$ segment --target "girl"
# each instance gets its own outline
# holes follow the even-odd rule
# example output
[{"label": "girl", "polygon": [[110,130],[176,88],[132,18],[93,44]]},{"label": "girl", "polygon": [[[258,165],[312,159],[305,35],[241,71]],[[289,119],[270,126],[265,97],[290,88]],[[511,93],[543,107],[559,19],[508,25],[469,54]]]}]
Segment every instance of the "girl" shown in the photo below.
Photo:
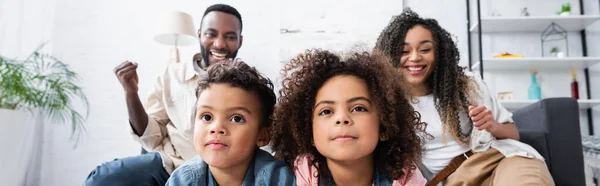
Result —
[{"label": "girl", "polygon": [[459,52],[449,33],[445,30],[433,19],[423,19],[407,8],[400,16],[396,16],[382,32],[377,41],[375,49],[394,59],[391,63],[410,84],[409,96],[414,100],[413,107],[421,114],[423,121],[428,124],[427,133],[433,135],[432,139],[425,140],[425,144],[421,170],[426,177],[431,180],[427,185],[435,185],[445,179],[445,185],[555,185],[541,155],[529,145],[519,142],[519,134],[509,112],[495,99],[480,78],[465,74],[459,65]]},{"label": "girl", "polygon": [[355,53],[344,59],[328,51],[316,50],[309,51],[298,56],[285,66],[283,73],[282,90],[280,90],[279,105],[276,109],[273,117],[274,121],[272,135],[273,149],[277,156],[294,168],[297,184],[301,186],[310,185],[424,185],[425,181],[413,162],[420,160],[421,140],[417,133],[424,131],[424,124],[420,122],[418,113],[414,112],[408,101],[403,97],[405,93],[401,85],[402,79],[381,55],[365,53]]}]

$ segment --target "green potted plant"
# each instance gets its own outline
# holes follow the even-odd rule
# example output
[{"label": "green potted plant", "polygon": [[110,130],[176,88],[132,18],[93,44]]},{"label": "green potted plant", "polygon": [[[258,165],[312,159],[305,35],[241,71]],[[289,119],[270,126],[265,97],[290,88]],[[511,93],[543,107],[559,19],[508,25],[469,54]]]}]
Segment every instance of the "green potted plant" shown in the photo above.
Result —
[{"label": "green potted plant", "polygon": [[[45,45],[41,45],[28,57],[24,60],[12,59],[0,55],[0,118],[7,119],[11,127],[18,127],[32,122],[32,113],[40,111],[43,118],[53,123],[69,123],[71,132],[71,139],[74,139],[76,145],[81,133],[85,131],[84,124],[88,114],[89,108],[87,99],[83,92],[81,87],[77,82],[78,78],[78,74],[70,69],[67,64],[48,54],[40,53],[41,48]],[[76,108],[74,102],[78,98],[83,106],[84,112],[79,112]],[[12,132],[6,128],[0,131]]]},{"label": "green potted plant", "polygon": [[565,53],[560,51],[558,48],[559,47],[553,47],[550,52],[550,54],[552,57],[556,57],[560,58],[565,57]]},{"label": "green potted plant", "polygon": [[556,57],[559,50],[558,47],[552,47],[550,53],[551,56]]},{"label": "green potted plant", "polygon": [[571,9],[571,5],[570,2],[569,2],[562,4],[561,9],[561,10],[557,12],[557,15],[564,16],[570,16]]}]

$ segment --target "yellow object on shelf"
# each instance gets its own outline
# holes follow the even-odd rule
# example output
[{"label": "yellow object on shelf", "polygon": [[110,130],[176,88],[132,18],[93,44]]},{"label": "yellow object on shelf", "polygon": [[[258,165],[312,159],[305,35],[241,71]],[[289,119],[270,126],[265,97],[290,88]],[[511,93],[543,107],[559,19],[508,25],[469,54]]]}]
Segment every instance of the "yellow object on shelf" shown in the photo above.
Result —
[{"label": "yellow object on shelf", "polygon": [[504,53],[496,54],[492,57],[497,58],[505,58],[512,59],[517,58],[521,58],[525,57],[522,55],[514,54],[506,53],[506,52]]}]

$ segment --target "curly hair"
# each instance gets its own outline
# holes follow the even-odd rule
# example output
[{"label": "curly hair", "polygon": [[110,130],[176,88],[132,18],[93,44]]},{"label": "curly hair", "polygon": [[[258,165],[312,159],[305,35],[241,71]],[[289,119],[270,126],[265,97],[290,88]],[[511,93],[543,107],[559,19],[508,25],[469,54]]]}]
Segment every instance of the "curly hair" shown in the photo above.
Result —
[{"label": "curly hair", "polygon": [[269,78],[262,75],[253,67],[251,67],[241,60],[237,59],[238,60],[228,60],[216,63],[208,68],[208,76],[199,81],[198,86],[196,89],[196,98],[200,96],[201,92],[208,88],[212,84],[224,83],[229,84],[234,87],[238,87],[248,91],[256,93],[259,98],[261,105],[261,127],[270,127],[272,123],[271,116],[274,110],[276,100],[276,96],[273,89],[273,85]]},{"label": "curly hair", "polygon": [[459,52],[456,45],[452,39],[452,35],[447,31],[441,27],[435,19],[427,19],[421,18],[418,14],[407,8],[398,16],[394,16],[388,25],[384,29],[379,36],[375,46],[375,50],[387,55],[392,59],[391,64],[397,68],[400,66],[400,58],[407,32],[416,26],[422,26],[431,32],[433,36],[433,41],[435,48],[435,62],[434,72],[427,80],[434,97],[436,109],[440,115],[444,130],[452,133],[453,137],[463,144],[468,144],[471,130],[463,131],[460,125],[459,114],[468,110],[470,104],[469,97],[465,90],[470,91],[469,82],[469,78],[464,74],[463,70],[458,64],[460,60]]},{"label": "curly hair", "polygon": [[[375,167],[385,171],[389,177],[395,180],[406,174],[409,178],[415,168],[414,162],[420,161],[422,140],[418,132],[425,132],[425,124],[421,122],[419,113],[414,111],[405,95],[406,93],[402,86],[403,77],[389,64],[387,57],[376,53],[371,54],[367,52],[357,53],[350,53],[348,57],[343,59],[337,54],[317,49],[307,51],[291,60],[282,71],[282,87],[280,91],[279,104],[275,111],[273,118],[272,137],[272,148],[275,152],[277,158],[281,159],[293,168],[296,157],[303,155],[309,155],[313,160],[311,165],[318,165],[319,175],[331,175],[327,167],[326,159],[312,144],[313,139],[312,126],[313,111],[316,97],[318,91],[328,79],[340,75],[352,75],[364,80],[370,92],[374,99],[374,103],[379,111],[380,135],[386,137],[388,141],[379,141],[373,153]],[[410,168],[408,172],[402,172],[403,168]]]}]

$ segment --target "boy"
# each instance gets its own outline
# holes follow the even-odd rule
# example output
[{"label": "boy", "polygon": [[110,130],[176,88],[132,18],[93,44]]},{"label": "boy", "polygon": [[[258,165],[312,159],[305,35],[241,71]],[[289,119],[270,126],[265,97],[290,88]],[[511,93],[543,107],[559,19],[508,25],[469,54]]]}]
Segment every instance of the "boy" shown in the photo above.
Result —
[{"label": "boy", "polygon": [[271,81],[258,73],[255,68],[249,66],[241,61],[234,61],[214,64],[208,70],[208,77],[200,82],[195,94],[198,98],[195,106],[194,127],[194,146],[199,155],[175,170],[166,185],[293,185],[294,178],[290,170],[284,162],[277,160],[270,154],[258,148],[268,144],[270,140],[268,129],[271,125],[271,116],[273,112],[276,100]]}]

